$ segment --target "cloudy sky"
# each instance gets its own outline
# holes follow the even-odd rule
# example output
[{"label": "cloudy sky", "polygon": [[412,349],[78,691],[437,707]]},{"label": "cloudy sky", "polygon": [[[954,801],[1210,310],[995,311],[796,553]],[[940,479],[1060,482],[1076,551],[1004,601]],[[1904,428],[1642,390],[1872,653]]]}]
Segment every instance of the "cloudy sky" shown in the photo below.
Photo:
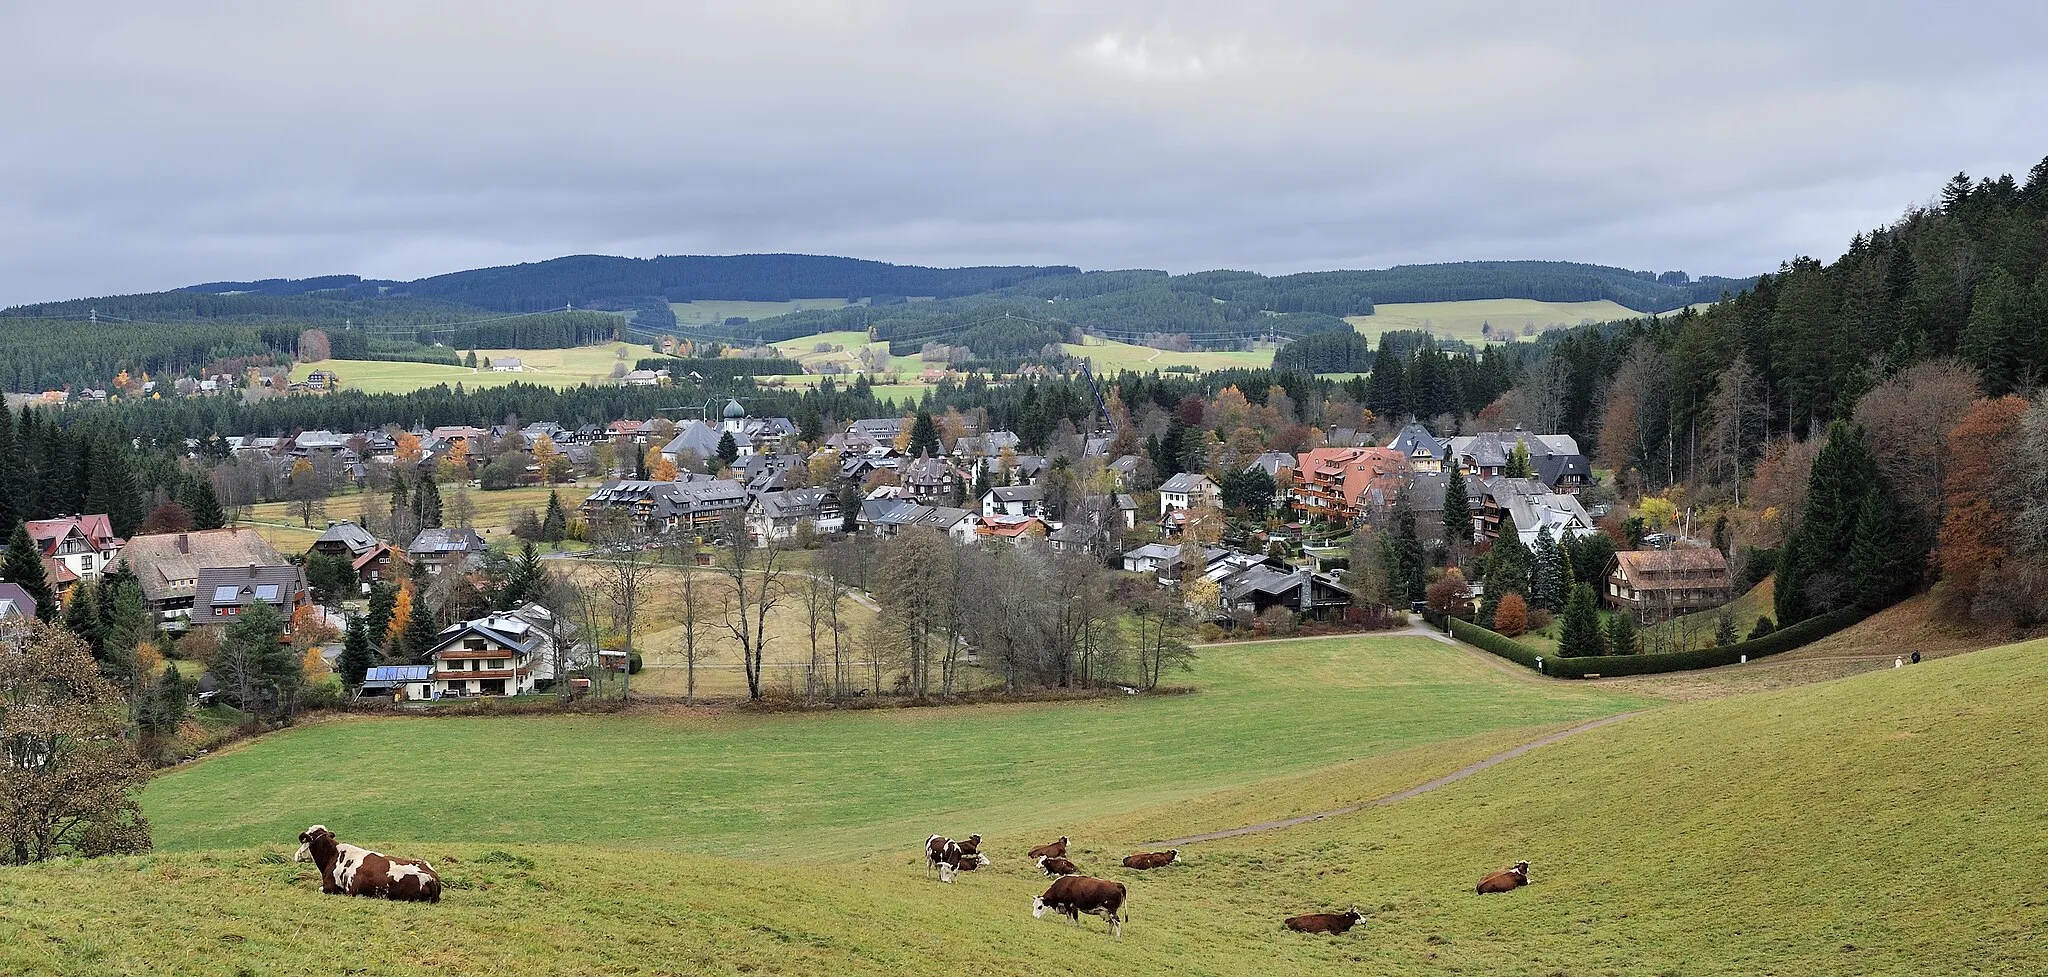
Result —
[{"label": "cloudy sky", "polygon": [[833,253],[925,264],[1034,263],[1280,272],[1462,259],[1551,258],[1725,275],[1766,271],[1793,254],[1836,255],[1852,232],[1887,222],[1957,172],[2022,174],[2048,152],[2039,117],[2048,100],[2048,5],[2033,3],[1632,3],[1116,2],[542,0],[73,2],[5,5],[0,86],[0,303],[150,290],[202,281],[342,273],[397,279],[568,254]]}]

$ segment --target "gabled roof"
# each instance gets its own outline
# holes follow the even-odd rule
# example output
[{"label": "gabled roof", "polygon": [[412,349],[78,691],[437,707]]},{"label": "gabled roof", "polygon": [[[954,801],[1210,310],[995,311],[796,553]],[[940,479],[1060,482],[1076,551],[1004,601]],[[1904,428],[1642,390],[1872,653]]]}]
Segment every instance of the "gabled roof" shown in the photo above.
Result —
[{"label": "gabled roof", "polygon": [[1448,449],[1445,442],[1437,438],[1421,425],[1416,423],[1409,423],[1385,446],[1410,457],[1424,457],[1438,459],[1445,457]]},{"label": "gabled roof", "polygon": [[422,531],[406,549],[409,555],[431,555],[453,553],[471,553],[482,552],[489,547],[473,530],[457,528],[431,528]]},{"label": "gabled roof", "polygon": [[290,564],[270,566],[225,567],[203,569],[198,574],[194,604],[196,610],[209,610],[216,607],[238,607],[261,603],[282,606],[294,603],[304,584],[299,568]]},{"label": "gabled roof", "polygon": [[801,488],[789,490],[764,493],[756,497],[755,503],[759,507],[761,516],[772,519],[795,518],[819,515],[823,504],[830,494],[825,488]]},{"label": "gabled roof", "polygon": [[991,489],[989,494],[999,503],[1038,501],[1042,496],[1042,488],[1036,484],[1024,485],[1000,486]]},{"label": "gabled roof", "polygon": [[22,587],[15,583],[0,582],[0,621],[16,616],[26,619],[33,619],[37,612],[36,601]]},{"label": "gabled roof", "polygon": [[1691,547],[1663,550],[1625,551],[1616,553],[1617,569],[1636,591],[1699,588],[1704,583],[1726,584],[1729,565],[1720,550],[1710,547]]},{"label": "gabled roof", "polygon": [[282,564],[284,559],[252,529],[231,528],[187,533],[138,536],[129,541],[123,551],[123,559],[136,575],[146,599],[160,601],[194,595],[194,584],[176,582],[196,580],[203,567],[233,567]]},{"label": "gabled roof", "polygon": [[348,549],[354,557],[374,550],[380,542],[364,528],[351,521],[340,521],[332,524],[315,540],[314,547],[324,543],[338,543]]},{"label": "gabled roof", "polygon": [[1202,473],[1184,473],[1176,474],[1160,485],[1158,490],[1162,493],[1191,494],[1213,488],[1215,484]]}]

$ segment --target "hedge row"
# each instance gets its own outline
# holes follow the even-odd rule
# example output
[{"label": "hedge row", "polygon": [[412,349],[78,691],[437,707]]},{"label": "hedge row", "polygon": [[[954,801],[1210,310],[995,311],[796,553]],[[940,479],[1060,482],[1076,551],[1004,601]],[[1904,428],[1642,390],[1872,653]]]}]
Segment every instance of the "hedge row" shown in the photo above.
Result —
[{"label": "hedge row", "polygon": [[[1851,606],[1810,619],[1756,639],[1719,647],[1673,653],[1561,658],[1546,658],[1542,670],[1553,677],[1582,678],[1590,674],[1606,677],[1649,674],[1717,667],[1779,654],[1815,642],[1863,620],[1870,612]],[[1535,650],[1473,623],[1452,618],[1450,632],[1460,640],[1527,667],[1537,668]]]},{"label": "hedge row", "polygon": [[720,379],[734,376],[799,375],[805,372],[802,364],[794,359],[733,357],[703,358],[650,357],[638,359],[635,369],[650,370],[669,370],[673,379],[680,381],[691,372],[696,372],[708,379]]}]

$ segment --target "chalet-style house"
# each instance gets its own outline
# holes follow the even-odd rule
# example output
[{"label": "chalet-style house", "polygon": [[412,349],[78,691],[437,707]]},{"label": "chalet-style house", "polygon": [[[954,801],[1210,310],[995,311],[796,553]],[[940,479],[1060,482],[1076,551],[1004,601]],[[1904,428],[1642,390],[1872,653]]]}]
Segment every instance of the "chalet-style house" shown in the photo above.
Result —
[{"label": "chalet-style house", "polygon": [[1317,620],[1324,620],[1340,616],[1354,601],[1353,593],[1333,577],[1304,568],[1293,567],[1274,559],[1234,571],[1218,581],[1222,611],[1227,614],[1251,613],[1254,617],[1278,606],[1293,614]]},{"label": "chalet-style house", "polygon": [[1385,446],[1389,449],[1399,452],[1406,457],[1412,470],[1416,473],[1439,473],[1444,471],[1445,463],[1450,452],[1449,445],[1436,437],[1419,423],[1409,423]]},{"label": "chalet-style house", "polygon": [[193,609],[202,569],[278,566],[287,562],[251,528],[225,529],[133,537],[122,550],[122,559],[138,579],[147,609],[168,620]]},{"label": "chalet-style house", "polygon": [[288,621],[295,609],[311,600],[300,567],[288,563],[200,569],[196,583],[196,596],[191,616],[194,625],[223,625],[232,623],[258,603],[269,605]]},{"label": "chalet-style house", "polygon": [[1729,600],[1733,591],[1730,565],[1718,549],[1704,547],[1618,552],[1607,574],[1605,600],[1612,611],[1631,614],[1640,622],[1651,623],[1720,606]]},{"label": "chalet-style house", "polygon": [[1554,492],[1538,479],[1511,479],[1503,477],[1485,481],[1481,494],[1481,504],[1477,511],[1480,535],[1487,541],[1497,541],[1507,525],[1513,527],[1525,547],[1533,548],[1542,530],[1548,528],[1552,537],[1558,541],[1580,538],[1597,532],[1592,520],[1575,495]]},{"label": "chalet-style house", "polygon": [[975,535],[981,538],[1005,540],[1014,544],[1025,540],[1043,540],[1048,532],[1045,522],[1034,516],[1006,515],[984,516],[979,519],[974,529]]},{"label": "chalet-style house", "polygon": [[960,483],[960,479],[952,464],[945,458],[921,457],[910,461],[901,467],[900,481],[911,497],[923,501],[950,498]]},{"label": "chalet-style house", "polygon": [[1161,484],[1158,489],[1160,514],[1163,518],[1169,511],[1177,509],[1184,510],[1197,505],[1216,506],[1220,503],[1220,487],[1205,475],[1198,473],[1177,473]]},{"label": "chalet-style house", "polygon": [[985,517],[1002,516],[1030,517],[1042,515],[1042,488],[1037,485],[1013,485],[993,488],[980,499],[980,514]]},{"label": "chalet-style house", "polygon": [[554,679],[557,642],[565,639],[555,634],[556,619],[545,607],[527,603],[511,611],[463,622],[441,630],[429,655],[433,696],[444,697],[517,695],[534,692],[539,684]]},{"label": "chalet-style house", "polygon": [[798,535],[801,526],[808,525],[813,532],[821,534],[836,532],[840,527],[842,515],[837,494],[826,488],[799,488],[758,494],[747,508],[747,521],[750,535],[763,544],[792,539]]},{"label": "chalet-style house", "polygon": [[407,548],[406,553],[408,559],[423,566],[429,574],[437,575],[450,568],[459,569],[475,558],[480,558],[489,548],[479,535],[470,529],[440,527],[422,530]]},{"label": "chalet-style house", "polygon": [[385,580],[403,578],[409,574],[410,561],[403,551],[378,540],[366,530],[352,521],[329,521],[326,529],[307,550],[308,555],[316,554],[348,560],[360,583],[366,586]]},{"label": "chalet-style house", "polygon": [[1488,479],[1505,475],[1511,454],[1517,444],[1526,446],[1533,476],[1553,491],[1565,494],[1574,494],[1591,480],[1591,462],[1580,451],[1575,439],[1567,435],[1536,435],[1518,428],[1507,432],[1491,432],[1449,439],[1449,449],[1467,476]]},{"label": "chalet-style house", "polygon": [[24,525],[43,562],[47,579],[52,590],[63,599],[78,582],[96,580],[118,557],[125,543],[113,533],[109,517],[103,513],[28,521]]},{"label": "chalet-style house", "polygon": [[696,475],[685,481],[665,482],[638,480],[616,480],[606,482],[580,505],[586,516],[597,517],[609,512],[622,513],[639,531],[657,534],[685,531],[707,531],[729,512],[745,512],[749,502],[746,488],[739,481]]}]

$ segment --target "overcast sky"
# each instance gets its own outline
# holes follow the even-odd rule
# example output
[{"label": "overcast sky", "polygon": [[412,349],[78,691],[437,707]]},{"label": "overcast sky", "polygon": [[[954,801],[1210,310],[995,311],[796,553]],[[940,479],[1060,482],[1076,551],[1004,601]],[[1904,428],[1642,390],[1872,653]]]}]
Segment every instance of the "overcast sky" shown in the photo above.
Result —
[{"label": "overcast sky", "polygon": [[560,0],[70,2],[5,4],[0,116],[0,303],[152,290],[203,281],[343,273],[398,279],[569,254],[831,253],[923,264],[1034,263],[1280,272],[1464,259],[1545,258],[1730,275],[1768,270],[1797,253],[1833,258],[1855,231],[1886,223],[1957,171],[2022,174],[2048,152],[2047,4],[1845,2],[1544,4],[1308,2],[727,2]]}]

